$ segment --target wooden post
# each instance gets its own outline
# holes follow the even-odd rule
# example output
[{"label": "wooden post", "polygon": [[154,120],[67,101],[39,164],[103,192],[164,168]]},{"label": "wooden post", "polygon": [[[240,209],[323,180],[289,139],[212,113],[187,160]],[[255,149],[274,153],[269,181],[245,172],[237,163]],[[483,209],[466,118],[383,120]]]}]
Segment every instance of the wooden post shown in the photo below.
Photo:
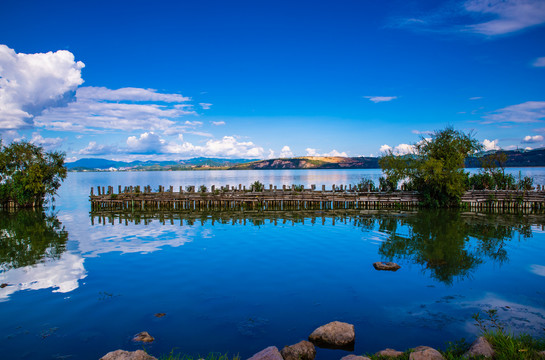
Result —
[{"label": "wooden post", "polygon": [[325,192],[326,190],[326,186],[324,185],[322,185],[322,192]]}]

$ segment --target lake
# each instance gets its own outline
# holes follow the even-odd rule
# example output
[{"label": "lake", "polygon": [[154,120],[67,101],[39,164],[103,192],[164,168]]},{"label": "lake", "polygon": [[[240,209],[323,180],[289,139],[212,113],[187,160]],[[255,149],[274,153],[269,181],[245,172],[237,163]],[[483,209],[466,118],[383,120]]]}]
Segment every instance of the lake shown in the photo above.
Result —
[{"label": "lake", "polygon": [[[500,318],[513,331],[542,335],[545,324],[545,216],[535,215],[464,213],[453,211],[387,211],[276,213],[165,214],[148,218],[90,217],[89,191],[91,186],[166,185],[249,185],[257,179],[267,185],[356,184],[363,176],[377,180],[381,170],[278,170],[270,171],[212,171],[69,173],[52,207],[43,214],[30,212],[0,213],[0,282],[9,285],[0,289],[0,345],[3,359],[96,359],[115,349],[135,350],[144,347],[130,340],[138,332],[147,331],[157,340],[144,348],[155,357],[173,350],[196,356],[214,352],[239,354],[243,360],[271,344],[280,348],[307,338],[316,327],[334,320],[355,324],[356,336],[355,353],[373,352],[389,347],[402,350],[424,344],[444,349],[446,342],[465,338],[471,342],[478,333],[471,315],[490,309],[498,309]],[[508,169],[508,173],[533,176],[536,184],[545,184],[545,168]],[[375,271],[373,262],[393,260],[402,266],[397,272]],[[341,350],[318,349],[318,359],[338,359],[348,353]]]}]

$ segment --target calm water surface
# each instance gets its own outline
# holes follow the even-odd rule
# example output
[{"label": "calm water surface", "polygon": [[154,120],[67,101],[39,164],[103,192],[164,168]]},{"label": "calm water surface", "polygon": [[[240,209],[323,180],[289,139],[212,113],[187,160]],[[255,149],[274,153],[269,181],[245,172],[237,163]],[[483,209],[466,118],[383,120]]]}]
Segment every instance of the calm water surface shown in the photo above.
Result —
[{"label": "calm water surface", "polygon": [[[96,359],[115,349],[135,350],[143,347],[130,341],[134,334],[146,330],[157,339],[145,348],[156,357],[173,349],[196,356],[212,351],[240,354],[243,359],[271,344],[280,347],[304,340],[315,327],[334,320],[354,323],[356,330],[355,353],[372,352],[388,347],[403,349],[424,344],[444,348],[446,342],[464,337],[471,340],[477,332],[470,315],[494,307],[511,329],[541,335],[545,326],[545,216],[492,215],[437,211],[402,212],[321,213],[178,215],[147,219],[93,218],[89,213],[88,193],[91,186],[162,185],[248,185],[257,180],[270,185],[354,184],[364,176],[379,179],[379,170],[291,170],[283,171],[134,172],[124,173],[70,173],[55,202],[55,212],[0,214],[0,282],[10,285],[0,289],[0,359]],[[397,272],[378,272],[371,266],[374,261],[394,260],[403,267]],[[545,184],[545,169],[509,169],[510,173],[534,176],[536,183]],[[318,359],[339,359],[344,352],[319,349]],[[154,313],[167,313],[160,319]]]}]

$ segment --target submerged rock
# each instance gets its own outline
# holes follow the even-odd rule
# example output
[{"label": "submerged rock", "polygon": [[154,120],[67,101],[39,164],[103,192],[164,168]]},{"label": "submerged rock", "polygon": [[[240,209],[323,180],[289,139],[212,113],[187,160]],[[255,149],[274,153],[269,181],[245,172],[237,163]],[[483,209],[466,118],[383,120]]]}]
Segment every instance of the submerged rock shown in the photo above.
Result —
[{"label": "submerged rock", "polygon": [[376,262],[372,264],[376,270],[395,271],[396,271],[402,267],[396,263],[392,262]]},{"label": "submerged rock", "polygon": [[487,358],[491,358],[494,356],[495,352],[492,347],[490,343],[482,336],[475,340],[472,344],[470,348],[463,356],[465,358],[470,358],[480,356]]},{"label": "submerged rock", "polygon": [[313,344],[305,340],[303,340],[296,344],[290,346],[286,346],[281,350],[281,354],[284,360],[314,360],[316,354],[316,350]]},{"label": "submerged rock", "polygon": [[338,348],[342,349],[349,348],[353,348],[355,341],[355,336],[354,325],[337,321],[332,322],[319,327],[313,331],[309,337],[309,341],[320,347],[329,348]]},{"label": "submerged rock", "polygon": [[142,350],[138,350],[133,352],[122,350],[117,350],[108,353],[99,360],[156,360],[158,359],[148,354]]},{"label": "submerged rock", "polygon": [[157,313],[153,315],[156,316],[154,317],[160,318],[165,316],[167,314],[165,313]]},{"label": "submerged rock", "polygon": [[445,360],[445,359],[442,354],[438,351],[430,347],[426,346],[420,346],[412,350],[414,351],[410,353],[409,360]]},{"label": "submerged rock", "polygon": [[144,331],[139,333],[133,338],[133,341],[144,342],[152,342],[155,340],[148,332]]},{"label": "submerged rock", "polygon": [[403,352],[388,348],[375,353],[377,354],[374,355],[379,356],[391,358],[396,358],[404,354],[403,353]]},{"label": "submerged rock", "polygon": [[362,356],[359,356],[352,354],[345,356],[340,359],[343,360],[371,360],[370,358]]},{"label": "submerged rock", "polygon": [[270,346],[259,352],[255,354],[247,360],[283,360],[283,358],[277,347],[273,346]]}]

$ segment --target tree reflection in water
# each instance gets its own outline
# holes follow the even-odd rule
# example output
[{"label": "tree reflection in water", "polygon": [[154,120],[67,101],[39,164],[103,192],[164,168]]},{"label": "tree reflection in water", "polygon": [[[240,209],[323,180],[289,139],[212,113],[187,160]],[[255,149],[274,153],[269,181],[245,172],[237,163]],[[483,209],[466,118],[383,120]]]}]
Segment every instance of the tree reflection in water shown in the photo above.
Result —
[{"label": "tree reflection in water", "polygon": [[[508,260],[505,243],[512,240],[518,232],[520,237],[527,238],[532,236],[531,224],[528,218],[520,216],[508,215],[487,215],[444,210],[425,210],[414,214],[402,217],[382,217],[377,219],[380,231],[389,234],[388,239],[382,243],[379,249],[379,254],[391,261],[402,259],[410,261],[423,266],[431,271],[432,277],[444,283],[451,284],[455,278],[463,279],[471,276],[472,271],[487,258],[500,264]],[[405,234],[400,230],[406,226]]]},{"label": "tree reflection in water", "polygon": [[23,210],[15,212],[0,212],[0,272],[4,272],[11,269],[32,265],[47,259],[58,260],[65,250],[68,235],[61,223],[54,215],[47,215],[42,211]]}]

